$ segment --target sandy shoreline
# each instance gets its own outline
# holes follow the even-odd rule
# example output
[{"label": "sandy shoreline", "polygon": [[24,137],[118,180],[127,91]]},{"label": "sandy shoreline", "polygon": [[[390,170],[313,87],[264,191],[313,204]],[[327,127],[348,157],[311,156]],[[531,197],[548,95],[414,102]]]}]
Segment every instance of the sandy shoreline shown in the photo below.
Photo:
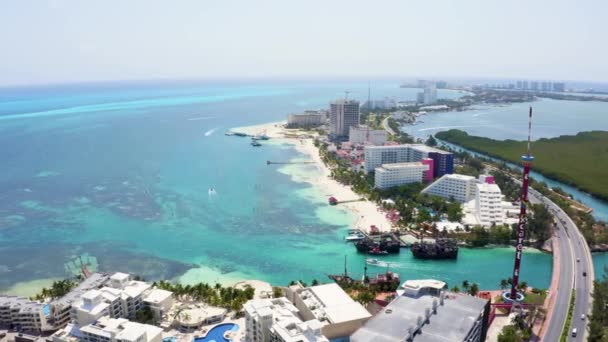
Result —
[{"label": "sandy shoreline", "polygon": [[[325,165],[320,158],[318,148],[314,146],[313,139],[309,138],[299,138],[295,136],[298,134],[303,135],[308,133],[299,132],[296,130],[287,130],[283,126],[286,122],[275,122],[253,126],[234,128],[231,131],[244,133],[252,135],[259,134],[264,132],[273,140],[277,140],[282,143],[286,143],[294,146],[297,151],[309,157],[315,164],[322,175],[321,177],[303,177],[302,180],[321,190],[326,197],[333,196],[340,200],[352,200],[361,198],[361,196],[352,191],[350,187],[341,184],[330,177],[330,171]],[[386,218],[385,213],[381,212],[375,203],[366,200],[364,201],[347,203],[338,205],[339,208],[343,208],[354,214],[355,217],[352,228],[361,229],[368,232],[371,225],[375,225],[382,231],[390,231],[392,227],[391,222]]]}]

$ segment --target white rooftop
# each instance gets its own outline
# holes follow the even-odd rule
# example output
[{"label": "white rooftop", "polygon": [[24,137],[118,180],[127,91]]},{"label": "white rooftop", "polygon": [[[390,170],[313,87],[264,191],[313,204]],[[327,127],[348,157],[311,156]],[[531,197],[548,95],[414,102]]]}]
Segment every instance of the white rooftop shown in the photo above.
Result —
[{"label": "white rooftop", "polygon": [[115,280],[124,281],[129,279],[130,275],[125,273],[119,272],[115,272],[110,278],[111,280]]},{"label": "white rooftop", "polygon": [[360,319],[364,319],[372,316],[365,308],[355,301],[347,294],[342,290],[338,284],[332,283],[331,284],[327,284],[315,286],[308,288],[320,302],[327,317],[331,323],[337,323]]},{"label": "white rooftop", "polygon": [[477,186],[480,191],[485,191],[489,192],[500,193],[501,191],[498,185],[497,184],[479,183],[478,182]]},{"label": "white rooftop", "polygon": [[154,288],[156,289],[153,289],[149,292],[144,300],[147,302],[154,303],[160,303],[164,301],[168,298],[172,296],[172,292],[166,290],[158,289]]},{"label": "white rooftop", "polygon": [[446,283],[442,281],[431,279],[425,279],[421,280],[409,280],[405,281],[402,285],[403,288],[410,288],[415,289],[428,288],[432,288],[438,290],[439,290],[443,289],[446,285]]},{"label": "white rooftop", "polygon": [[406,168],[423,166],[426,165],[420,162],[403,162],[401,163],[382,164],[382,168],[388,170],[396,170]]},{"label": "white rooftop", "polygon": [[469,181],[471,180],[475,180],[475,177],[466,175],[458,174],[447,174],[441,177],[461,180],[465,180]]},{"label": "white rooftop", "polygon": [[145,291],[151,287],[151,285],[145,282],[137,281],[131,281],[123,288],[123,293],[127,294],[127,295],[132,297],[136,297],[140,295]]}]

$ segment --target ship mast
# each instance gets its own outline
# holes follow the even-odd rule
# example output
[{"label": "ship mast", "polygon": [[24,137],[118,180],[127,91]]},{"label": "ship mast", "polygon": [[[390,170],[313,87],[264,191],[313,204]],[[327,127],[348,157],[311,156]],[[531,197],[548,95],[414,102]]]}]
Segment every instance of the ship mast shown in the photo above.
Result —
[{"label": "ship mast", "polygon": [[534,159],[530,152],[531,138],[532,107],[529,108],[529,118],[528,133],[527,150],[526,155],[522,157],[523,166],[522,185],[520,199],[520,210],[518,227],[516,236],[517,238],[514,265],[512,277],[512,286],[509,298],[515,302],[518,298],[517,288],[519,280],[522,254],[523,250],[523,245],[525,234],[525,230],[527,223],[526,213],[528,204],[528,198],[529,176],[532,162]]}]

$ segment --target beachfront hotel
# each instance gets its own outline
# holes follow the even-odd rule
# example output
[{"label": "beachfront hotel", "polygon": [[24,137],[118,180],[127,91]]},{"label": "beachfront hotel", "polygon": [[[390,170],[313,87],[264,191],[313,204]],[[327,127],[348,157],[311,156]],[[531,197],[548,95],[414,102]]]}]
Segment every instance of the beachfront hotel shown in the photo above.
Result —
[{"label": "beachfront hotel", "polygon": [[316,127],[324,124],[327,118],[327,115],[325,111],[318,111],[308,110],[303,113],[299,114],[289,114],[287,122],[287,128],[307,128]]},{"label": "beachfront hotel", "polygon": [[447,200],[452,200],[464,203],[469,201],[475,198],[477,179],[472,176],[457,174],[446,174],[425,188],[420,192],[441,197]]},{"label": "beachfront hotel", "polygon": [[123,318],[112,318],[105,316],[85,326],[78,328],[70,324],[65,330],[60,330],[51,336],[51,342],[75,342],[79,341],[84,342],[162,342],[162,329],[155,326],[133,322]]},{"label": "beachfront hotel", "polygon": [[40,333],[51,328],[47,321],[48,311],[48,305],[31,301],[25,298],[14,296],[0,296],[0,326],[23,331],[35,333]]},{"label": "beachfront hotel", "polygon": [[341,100],[337,100],[330,103],[330,135],[333,139],[340,140],[347,140],[349,135],[350,127],[359,125],[360,116],[359,103],[357,100],[348,100],[345,99]]},{"label": "beachfront hotel", "polygon": [[307,321],[316,319],[322,324],[321,331],[324,336],[330,340],[346,338],[363,325],[371,316],[371,315],[362,305],[355,301],[338,285],[334,283],[315,286],[305,288],[298,283],[285,289],[285,294],[288,299],[292,301],[299,312],[302,319]]},{"label": "beachfront hotel", "polygon": [[463,294],[450,293],[445,290],[447,284],[438,280],[429,279],[425,280],[408,280],[397,291],[397,297],[378,313],[368,321],[350,337],[350,342],[364,342],[371,341],[380,342],[415,341],[424,342],[437,341],[480,342],[485,340],[489,323],[490,304],[488,300]]},{"label": "beachfront hotel", "polygon": [[326,342],[330,341],[321,333],[322,324],[317,319],[313,319],[306,321],[302,321],[299,316],[299,310],[286,298],[282,297],[271,299],[256,299],[248,301],[244,306],[246,321],[246,334],[245,341],[250,342]]},{"label": "beachfront hotel", "polygon": [[429,172],[429,165],[421,162],[412,162],[410,163],[406,163],[384,164],[380,167],[376,168],[374,176],[375,178],[374,187],[380,189],[385,189],[406,184],[414,183],[418,182],[419,183],[423,181],[427,172]]},{"label": "beachfront hotel", "polygon": [[370,172],[384,164],[389,164],[409,162],[420,162],[424,159],[432,159],[433,161],[431,168],[433,179],[444,175],[453,173],[453,154],[449,152],[444,151],[421,144],[403,144],[401,145],[375,146],[365,146],[364,151],[364,166],[365,172]]},{"label": "beachfront hotel", "polygon": [[374,130],[365,125],[358,125],[350,127],[349,136],[349,142],[354,145],[355,144],[370,144],[380,146],[386,143],[388,138],[388,132],[384,130]]}]

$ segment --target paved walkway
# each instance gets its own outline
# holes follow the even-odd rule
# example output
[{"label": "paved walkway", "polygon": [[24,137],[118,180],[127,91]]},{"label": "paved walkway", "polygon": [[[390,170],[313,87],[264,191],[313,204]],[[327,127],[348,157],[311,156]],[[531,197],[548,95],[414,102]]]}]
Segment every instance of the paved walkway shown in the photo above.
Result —
[{"label": "paved walkway", "polygon": [[543,306],[547,312],[546,317],[543,324],[537,324],[533,327],[533,331],[536,336],[538,336],[540,341],[544,340],[543,339],[549,323],[553,312],[553,307],[555,302],[555,298],[557,293],[557,288],[559,280],[560,270],[560,262],[559,251],[560,253],[559,239],[554,235],[552,239],[553,263],[553,267],[551,284],[548,290],[548,294],[546,298]]}]

